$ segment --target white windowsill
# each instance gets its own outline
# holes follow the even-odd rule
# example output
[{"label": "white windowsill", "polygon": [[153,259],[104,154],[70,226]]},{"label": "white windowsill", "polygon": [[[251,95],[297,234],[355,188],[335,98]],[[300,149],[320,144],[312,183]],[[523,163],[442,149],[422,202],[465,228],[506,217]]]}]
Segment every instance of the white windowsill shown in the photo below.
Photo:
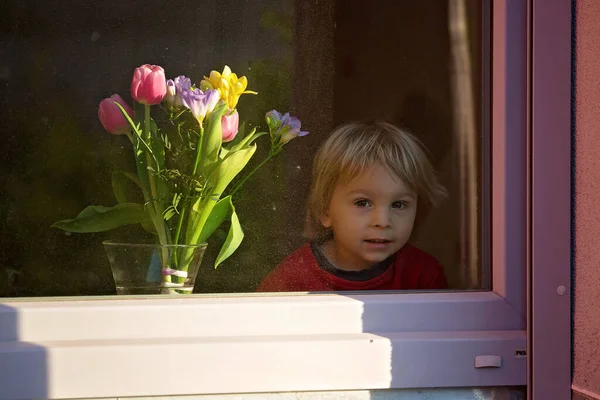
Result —
[{"label": "white windowsill", "polygon": [[116,297],[28,301],[11,301],[0,304],[0,326],[15,326],[0,331],[0,342],[9,340],[36,341],[114,339],[168,337],[192,337],[223,336],[356,333],[371,332],[520,330],[525,328],[525,317],[511,307],[503,297],[493,292],[450,292],[446,293],[360,294],[281,295],[269,296],[252,294],[226,297],[195,295],[183,298],[159,297],[145,299]]},{"label": "white windowsill", "polygon": [[[196,296],[183,298],[141,299],[63,300],[31,302],[13,301],[0,304],[0,387],[19,391],[14,393],[2,392],[0,398],[69,398],[196,394],[437,387],[466,387],[522,385],[526,384],[526,359],[514,356],[516,350],[526,348],[522,317],[494,292],[467,293],[442,293],[285,296],[212,297]],[[502,368],[475,369],[474,358],[480,355],[498,355],[502,357]]]}]

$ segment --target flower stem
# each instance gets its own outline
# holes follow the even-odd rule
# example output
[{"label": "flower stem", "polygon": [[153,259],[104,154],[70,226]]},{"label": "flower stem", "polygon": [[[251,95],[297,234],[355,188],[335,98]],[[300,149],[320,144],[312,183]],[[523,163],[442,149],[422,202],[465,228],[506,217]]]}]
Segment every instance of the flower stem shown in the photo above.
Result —
[{"label": "flower stem", "polygon": [[[147,170],[149,185],[150,185],[151,199],[154,210],[157,215],[160,215],[159,207],[156,201],[157,197],[156,183],[153,175],[151,171]],[[144,117],[144,138],[147,143],[151,143],[150,120],[150,105],[144,105],[144,109],[145,113]],[[148,167],[152,161],[151,156],[149,152],[152,148],[148,147],[149,150],[146,154],[146,160]],[[160,231],[157,225],[157,234]]]},{"label": "flower stem", "polygon": [[[197,147],[196,152],[197,150],[196,158],[192,174],[194,177],[196,174],[202,149],[202,144],[204,132],[204,128],[200,125],[200,136]],[[175,236],[175,240],[174,243],[177,244],[179,239],[183,222],[185,216],[186,206],[181,211]],[[189,185],[185,188],[186,192],[183,198],[186,202],[191,192],[191,189]],[[191,201],[189,205],[191,207]]]},{"label": "flower stem", "polygon": [[270,151],[269,155],[259,164],[249,173],[234,187],[230,193],[232,197],[243,185],[248,179],[252,176],[263,166],[270,160],[280,152],[280,150],[276,151]]},{"label": "flower stem", "polygon": [[180,244],[178,243],[179,239],[181,230],[183,224],[183,220],[185,216],[186,207],[183,207],[180,213],[180,217],[178,223],[177,228],[174,239],[174,244]]},{"label": "flower stem", "polygon": [[[179,217],[174,239],[174,244],[179,244],[179,240],[181,233],[183,222],[186,216],[186,211],[187,207],[191,207],[192,203],[190,200],[188,204],[188,198],[190,195],[191,189],[189,185],[185,189],[185,195],[183,196],[184,202],[187,206],[182,207]],[[202,125],[200,127],[199,139],[196,151],[197,151],[196,156],[194,167],[192,173],[195,177],[201,156],[203,138],[204,134],[204,129]],[[175,253],[174,259],[177,264],[179,264],[177,254],[177,249],[174,249],[174,255]],[[187,270],[186,266],[182,266],[182,270]]]},{"label": "flower stem", "polygon": [[200,128],[199,139],[196,151],[196,157],[193,170],[192,175],[196,175],[196,174],[201,156],[203,144],[204,129],[202,125],[203,124],[200,124]]},{"label": "flower stem", "polygon": [[[155,178],[150,170],[146,170],[150,189],[150,199],[149,199],[153,213],[152,220],[156,229],[160,244],[169,244],[164,229],[164,224],[162,216],[162,211],[157,200],[157,191]],[[150,105],[144,105],[144,124],[143,133],[144,139],[148,144],[148,149],[146,152],[146,162],[147,166],[150,166],[152,161],[150,143],[151,145],[150,114]],[[168,250],[163,248],[162,251],[162,262],[163,268],[168,266]],[[171,282],[171,277],[169,276],[163,276],[163,282]]]}]

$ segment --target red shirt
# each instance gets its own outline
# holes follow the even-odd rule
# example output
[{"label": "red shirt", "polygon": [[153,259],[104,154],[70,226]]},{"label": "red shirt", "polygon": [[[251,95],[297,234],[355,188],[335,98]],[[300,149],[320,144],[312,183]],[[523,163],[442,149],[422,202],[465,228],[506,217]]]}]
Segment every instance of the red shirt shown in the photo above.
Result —
[{"label": "red shirt", "polygon": [[263,292],[327,291],[383,290],[447,289],[447,283],[443,268],[435,258],[411,245],[407,244],[399,251],[395,255],[392,261],[392,265],[379,275],[366,281],[356,281],[343,279],[324,270],[320,267],[311,249],[310,244],[306,244],[292,253],[274,270],[261,283],[256,291]]}]

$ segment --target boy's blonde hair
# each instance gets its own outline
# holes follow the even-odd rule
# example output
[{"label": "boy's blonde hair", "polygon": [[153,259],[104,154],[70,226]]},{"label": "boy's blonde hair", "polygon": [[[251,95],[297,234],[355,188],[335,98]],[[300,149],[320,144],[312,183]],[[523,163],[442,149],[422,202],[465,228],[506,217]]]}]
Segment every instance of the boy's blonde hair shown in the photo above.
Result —
[{"label": "boy's blonde hair", "polygon": [[433,207],[437,206],[446,195],[444,187],[439,184],[434,170],[418,139],[406,131],[386,122],[373,122],[371,123],[349,123],[336,128],[319,149],[313,162],[312,183],[308,204],[306,234],[309,239],[319,241],[331,237],[331,232],[323,226],[320,219],[326,212],[335,188],[338,182],[347,183],[368,168],[377,164],[384,166],[394,176],[400,179],[418,196],[417,219]]}]

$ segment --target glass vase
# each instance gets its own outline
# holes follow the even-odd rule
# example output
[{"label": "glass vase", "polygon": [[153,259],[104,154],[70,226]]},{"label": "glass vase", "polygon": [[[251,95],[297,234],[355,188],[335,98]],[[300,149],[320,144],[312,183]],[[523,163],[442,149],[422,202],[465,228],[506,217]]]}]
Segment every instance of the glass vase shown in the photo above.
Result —
[{"label": "glass vase", "polygon": [[191,294],[194,288],[195,280],[207,246],[206,243],[191,245],[174,245],[123,243],[105,241],[103,244],[109,261],[116,287],[117,295],[185,294]]}]

